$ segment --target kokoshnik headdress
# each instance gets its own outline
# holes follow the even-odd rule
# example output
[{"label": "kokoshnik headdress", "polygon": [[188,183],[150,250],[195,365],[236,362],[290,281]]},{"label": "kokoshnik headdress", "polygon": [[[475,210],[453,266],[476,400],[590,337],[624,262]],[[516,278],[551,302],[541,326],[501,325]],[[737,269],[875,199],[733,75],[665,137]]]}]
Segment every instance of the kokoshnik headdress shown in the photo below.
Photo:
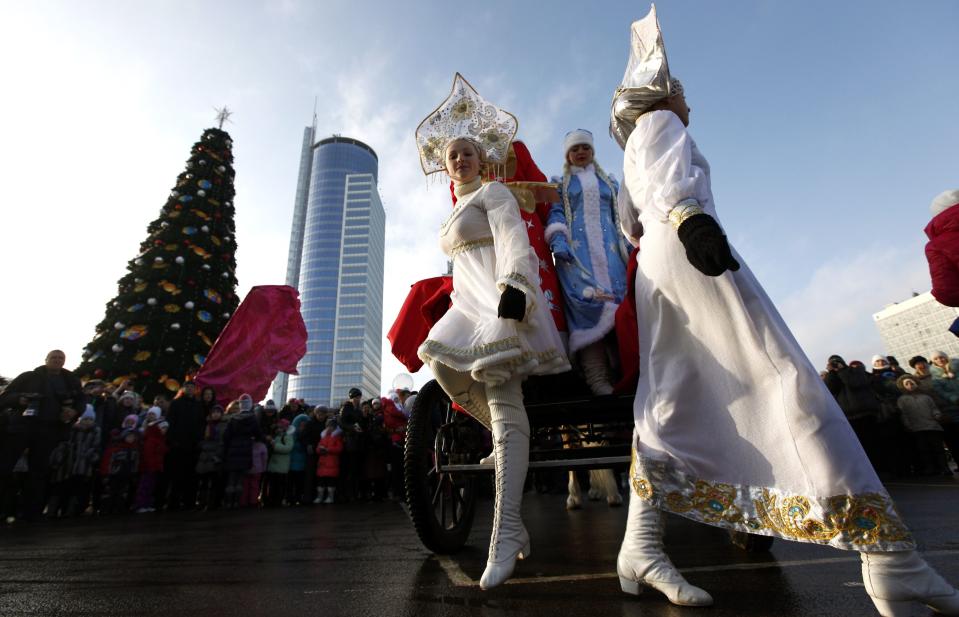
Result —
[{"label": "kokoshnik headdress", "polygon": [[610,125],[610,134],[621,147],[625,148],[626,141],[633,130],[639,116],[660,100],[682,91],[682,87],[677,80],[671,80],[663,39],[656,14],[654,3],[648,14],[643,18],[632,23],[630,54],[622,83],[615,91],[612,102]]},{"label": "kokoshnik headdress", "polygon": [[445,151],[450,142],[460,138],[470,139],[481,149],[492,164],[506,164],[509,146],[518,129],[518,121],[514,115],[485,100],[462,75],[456,73],[450,94],[441,104],[420,123],[415,133],[417,147],[419,151],[422,169],[428,175],[445,170]]}]

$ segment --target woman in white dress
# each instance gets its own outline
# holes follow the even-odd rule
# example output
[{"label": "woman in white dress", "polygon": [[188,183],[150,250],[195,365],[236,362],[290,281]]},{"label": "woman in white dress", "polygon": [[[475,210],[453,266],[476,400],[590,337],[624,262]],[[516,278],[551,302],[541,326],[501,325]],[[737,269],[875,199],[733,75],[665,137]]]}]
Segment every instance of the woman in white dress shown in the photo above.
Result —
[{"label": "woman in white dress", "polygon": [[499,585],[512,575],[516,560],[530,555],[529,535],[521,520],[520,508],[528,464],[530,428],[523,404],[521,383],[527,376],[565,372],[570,368],[562,343],[537,280],[538,261],[530,246],[518,205],[509,189],[497,182],[482,183],[489,162],[505,162],[507,148],[516,131],[516,119],[488,103],[457,73],[450,97],[417,128],[417,142],[425,172],[445,170],[453,181],[458,203],[440,229],[440,247],[453,263],[452,307],[434,326],[417,352],[447,394],[493,432],[496,495],[493,525],[487,565],[479,585],[485,590]]},{"label": "woman in white dress", "polygon": [[633,25],[632,53],[626,75],[613,100],[611,132],[625,150],[621,216],[627,235],[641,223],[643,231],[636,283],[640,352],[640,377],[634,405],[635,433],[628,526],[617,564],[623,591],[638,593],[641,583],[661,590],[675,604],[704,605],[713,602],[708,593],[687,583],[662,551],[661,509],[702,522],[740,531],[828,545],[861,552],[865,587],[882,615],[908,614],[910,603],[918,600],[946,614],[959,615],[959,593],[934,572],[915,552],[915,544],[844,416],[755,277],[728,244],[717,217],[710,186],[710,167],[687,131],[689,111],[679,81],[670,78],[654,11]]}]

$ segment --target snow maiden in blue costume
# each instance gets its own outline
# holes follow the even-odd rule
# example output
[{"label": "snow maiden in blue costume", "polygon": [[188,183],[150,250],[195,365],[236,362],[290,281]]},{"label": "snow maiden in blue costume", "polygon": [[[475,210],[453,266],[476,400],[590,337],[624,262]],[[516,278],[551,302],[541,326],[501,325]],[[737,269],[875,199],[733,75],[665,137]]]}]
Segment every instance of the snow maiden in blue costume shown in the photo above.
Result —
[{"label": "snow maiden in blue costume", "polygon": [[557,272],[565,301],[569,333],[569,350],[571,358],[577,355],[586,380],[595,395],[612,394],[607,351],[603,339],[613,329],[616,310],[626,294],[626,266],[630,250],[625,237],[621,234],[617,210],[618,183],[607,175],[593,158],[593,135],[588,131],[580,129],[568,133],[564,141],[564,176],[552,180],[561,184],[561,201],[553,205],[548,218],[545,235],[556,260]]}]

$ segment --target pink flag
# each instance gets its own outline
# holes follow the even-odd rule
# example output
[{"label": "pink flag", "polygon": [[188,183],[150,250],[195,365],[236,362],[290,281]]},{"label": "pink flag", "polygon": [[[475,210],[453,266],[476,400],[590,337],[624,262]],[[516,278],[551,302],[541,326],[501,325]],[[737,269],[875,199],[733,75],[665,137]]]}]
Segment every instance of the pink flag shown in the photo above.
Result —
[{"label": "pink flag", "polygon": [[291,286],[270,285],[253,287],[237,309],[209,351],[205,362],[194,379],[200,387],[214,387],[218,401],[223,404],[236,399],[243,393],[249,393],[254,401],[260,401],[266,394],[278,371],[295,374],[297,364],[306,352],[307,331],[301,314],[298,291]]}]

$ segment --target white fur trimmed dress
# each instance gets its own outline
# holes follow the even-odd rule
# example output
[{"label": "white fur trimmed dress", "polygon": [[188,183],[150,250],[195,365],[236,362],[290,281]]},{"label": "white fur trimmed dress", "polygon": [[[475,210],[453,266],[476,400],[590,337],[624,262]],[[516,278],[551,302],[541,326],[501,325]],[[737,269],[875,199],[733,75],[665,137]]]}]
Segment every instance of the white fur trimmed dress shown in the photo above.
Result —
[{"label": "white fur trimmed dress", "polygon": [[[458,196],[459,200],[440,230],[440,247],[453,261],[453,279],[452,308],[431,328],[426,341],[418,348],[418,355],[426,364],[436,361],[462,372],[468,372],[475,381],[496,385],[516,377],[560,373],[570,369],[563,343],[556,329],[538,280],[538,261],[530,246],[525,226],[512,193],[502,183],[490,182],[470,193]],[[506,285],[522,290],[526,298],[526,315],[522,321],[499,318],[497,312],[501,294]]]},{"label": "white fur trimmed dress", "polygon": [[689,264],[682,244],[667,217],[673,206],[695,203],[716,219],[708,164],[677,116],[670,111],[653,111],[641,117],[625,145],[624,184],[620,214],[626,231],[641,221],[643,228],[636,283],[640,352],[640,376],[634,404],[636,434],[631,480],[638,495],[664,509],[701,522],[738,530],[862,551],[910,550],[915,545],[842,412],[742,257],[733,252],[742,269],[715,277],[704,276]]}]

